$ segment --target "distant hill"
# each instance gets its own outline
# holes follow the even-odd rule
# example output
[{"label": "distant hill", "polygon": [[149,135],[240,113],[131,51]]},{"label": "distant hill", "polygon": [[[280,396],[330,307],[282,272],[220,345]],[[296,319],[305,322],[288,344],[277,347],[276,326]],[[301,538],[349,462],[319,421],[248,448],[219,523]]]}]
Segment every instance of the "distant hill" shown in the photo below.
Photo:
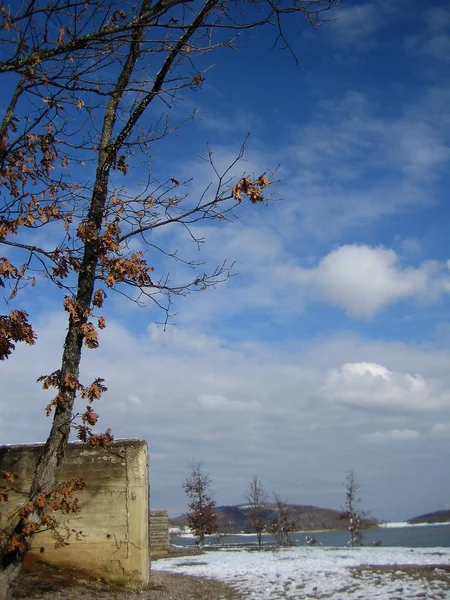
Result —
[{"label": "distant hill", "polygon": [[435,523],[450,522],[450,510],[441,510],[421,515],[408,520],[407,522],[410,524],[429,523]]},{"label": "distant hill", "polygon": [[[340,511],[308,505],[303,505],[289,504],[290,519],[296,523],[296,529],[307,531],[317,530],[346,529],[347,525],[346,514]],[[216,507],[216,513],[218,516],[218,521],[219,531],[228,533],[251,532],[252,530],[248,522],[247,513],[248,515],[249,505],[238,505],[234,506],[222,506]],[[268,504],[266,507],[266,522],[268,526],[276,518],[276,510],[274,505]],[[186,525],[186,520],[184,515],[169,519],[171,525],[180,527]],[[365,519],[365,526],[373,526],[377,524],[375,520]]]}]

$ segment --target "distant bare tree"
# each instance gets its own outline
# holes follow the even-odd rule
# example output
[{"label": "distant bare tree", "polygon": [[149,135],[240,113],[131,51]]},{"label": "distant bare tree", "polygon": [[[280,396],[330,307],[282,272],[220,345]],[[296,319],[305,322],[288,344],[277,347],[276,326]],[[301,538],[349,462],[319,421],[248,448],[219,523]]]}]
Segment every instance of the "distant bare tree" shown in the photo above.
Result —
[{"label": "distant bare tree", "polygon": [[292,512],[289,505],[286,500],[274,492],[273,495],[277,515],[271,525],[271,531],[275,537],[276,541],[279,546],[287,546],[291,545],[289,534],[296,530],[296,523],[292,516]]},{"label": "distant bare tree", "polygon": [[346,493],[346,497],[344,509],[348,522],[349,539],[348,544],[353,547],[362,545],[362,538],[361,527],[363,518],[368,514],[358,508],[361,501],[359,494],[360,485],[356,481],[355,475],[352,469],[348,473],[344,482],[344,486]]},{"label": "distant bare tree", "polygon": [[258,541],[258,545],[262,546],[262,534],[266,528],[267,500],[267,495],[264,487],[261,482],[255,474],[249,483],[245,494],[245,498],[249,506],[247,517],[249,524],[256,533]]},{"label": "distant bare tree", "polygon": [[189,512],[186,517],[188,525],[194,532],[198,539],[198,544],[203,545],[205,536],[214,533],[217,529],[217,517],[214,511],[216,503],[211,496],[211,485],[212,481],[210,475],[202,473],[201,463],[194,461],[189,466],[190,471],[183,484],[183,488],[189,500]]}]

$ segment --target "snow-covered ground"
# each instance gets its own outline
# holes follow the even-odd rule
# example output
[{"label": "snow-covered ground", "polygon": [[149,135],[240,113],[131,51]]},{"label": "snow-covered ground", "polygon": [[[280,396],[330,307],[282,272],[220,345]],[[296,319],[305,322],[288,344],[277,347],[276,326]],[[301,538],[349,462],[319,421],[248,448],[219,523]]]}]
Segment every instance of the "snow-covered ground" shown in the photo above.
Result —
[{"label": "snow-covered ground", "polygon": [[[230,584],[246,598],[253,600],[298,600],[302,599],[359,600],[381,599],[403,600],[416,598],[450,600],[450,572],[442,570],[422,571],[416,569],[402,570],[401,565],[450,565],[450,548],[390,548],[368,547],[359,548],[317,547],[295,547],[273,551],[225,550],[211,551],[199,556],[165,559],[152,563],[152,569],[208,577]],[[395,565],[390,569],[376,568],[387,565]],[[363,568],[372,564],[375,568]],[[356,570],[348,567],[364,567]]]},{"label": "snow-covered ground", "polygon": [[385,522],[378,525],[381,528],[388,528],[421,527],[425,527],[446,526],[450,525],[450,522],[445,522],[427,523],[429,522],[417,523],[411,524],[407,522]]}]

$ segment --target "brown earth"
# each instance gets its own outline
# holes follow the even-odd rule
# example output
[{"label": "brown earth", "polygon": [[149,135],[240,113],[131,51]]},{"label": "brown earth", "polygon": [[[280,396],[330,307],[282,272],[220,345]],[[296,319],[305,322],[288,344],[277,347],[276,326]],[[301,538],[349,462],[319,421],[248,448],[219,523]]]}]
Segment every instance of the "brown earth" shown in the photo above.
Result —
[{"label": "brown earth", "polygon": [[[150,583],[147,589],[140,591],[133,591],[99,581],[87,579],[81,571],[57,569],[41,563],[37,563],[26,566],[14,587],[12,598],[17,599],[50,600],[239,600],[240,596],[229,586],[209,579],[157,571],[151,571]],[[200,554],[200,550],[199,551],[177,552],[176,555],[185,555]],[[169,554],[172,558],[175,553]]]}]

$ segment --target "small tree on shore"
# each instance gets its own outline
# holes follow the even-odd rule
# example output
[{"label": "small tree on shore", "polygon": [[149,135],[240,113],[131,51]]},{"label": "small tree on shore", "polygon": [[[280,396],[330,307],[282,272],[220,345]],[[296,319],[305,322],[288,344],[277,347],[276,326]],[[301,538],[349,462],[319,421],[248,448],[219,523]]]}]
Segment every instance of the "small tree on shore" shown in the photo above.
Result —
[{"label": "small tree on shore", "polygon": [[276,493],[273,493],[273,497],[277,514],[277,515],[271,525],[271,531],[275,537],[278,546],[288,546],[292,544],[289,537],[290,533],[296,530],[296,523],[292,516],[292,512],[289,505],[286,500]]},{"label": "small tree on shore", "polygon": [[348,473],[344,482],[344,486],[346,493],[345,507],[345,512],[348,522],[349,539],[348,544],[353,547],[362,545],[362,535],[361,530],[362,520],[366,514],[358,508],[361,501],[359,494],[360,485],[357,482],[353,470],[350,470]]},{"label": "small tree on shore", "polygon": [[211,495],[211,485],[212,481],[209,475],[202,472],[201,462],[192,462],[189,466],[190,471],[183,484],[183,488],[189,500],[189,512],[186,517],[187,523],[198,539],[200,545],[204,544],[205,535],[210,535],[217,530],[217,516],[214,511],[216,504]]},{"label": "small tree on shore", "polygon": [[258,541],[258,545],[262,546],[262,533],[266,530],[267,496],[264,486],[255,474],[249,483],[245,494],[245,498],[249,505],[247,516],[247,519],[251,527],[256,533]]}]

